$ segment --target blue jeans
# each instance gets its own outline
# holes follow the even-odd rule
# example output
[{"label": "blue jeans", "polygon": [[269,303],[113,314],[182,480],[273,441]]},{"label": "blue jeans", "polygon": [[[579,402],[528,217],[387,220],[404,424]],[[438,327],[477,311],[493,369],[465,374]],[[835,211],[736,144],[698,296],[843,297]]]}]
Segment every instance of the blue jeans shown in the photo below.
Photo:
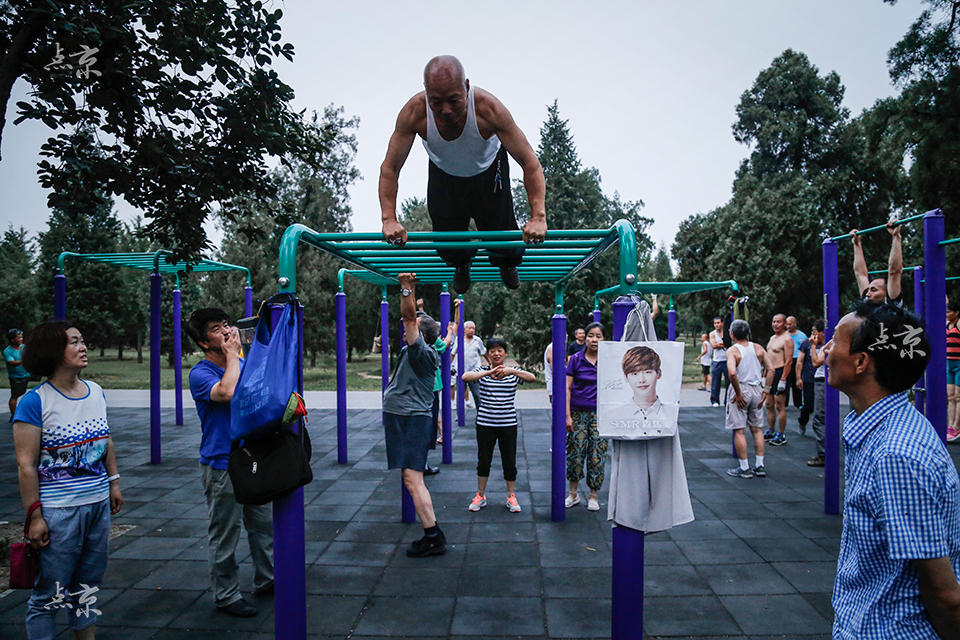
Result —
[{"label": "blue jeans", "polygon": [[67,611],[70,629],[80,631],[96,623],[99,615],[95,594],[102,582],[107,563],[110,517],[109,499],[97,503],[65,508],[43,507],[42,511],[49,530],[50,544],[41,551],[39,573],[29,600],[25,619],[27,636],[31,640],[52,640],[56,634],[56,612],[62,608]]},{"label": "blue jeans", "polygon": [[721,404],[720,399],[721,377],[725,380],[729,387],[729,380],[726,360],[713,362],[712,369],[711,403]]}]

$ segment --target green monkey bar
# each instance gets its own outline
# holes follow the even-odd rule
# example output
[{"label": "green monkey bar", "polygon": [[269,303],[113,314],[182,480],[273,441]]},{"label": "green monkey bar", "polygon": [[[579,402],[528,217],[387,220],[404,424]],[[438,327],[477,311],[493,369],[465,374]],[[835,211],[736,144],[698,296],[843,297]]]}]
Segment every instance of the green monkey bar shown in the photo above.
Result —
[{"label": "green monkey bar", "polygon": [[453,280],[454,268],[445,264],[437,250],[478,250],[472,261],[471,280],[475,282],[500,281],[499,269],[490,262],[490,250],[524,248],[525,252],[518,270],[521,281],[549,281],[561,288],[574,275],[595,261],[600,254],[614,244],[620,244],[619,285],[628,289],[636,280],[637,259],[635,230],[629,222],[621,220],[608,229],[570,230],[548,230],[545,241],[537,245],[523,243],[522,231],[409,232],[406,245],[399,248],[386,242],[381,233],[319,233],[301,224],[294,224],[287,228],[281,241],[279,261],[279,292],[296,292],[296,257],[300,243],[309,244],[341,259],[366,273],[349,273],[354,277],[381,286],[396,284],[398,273],[415,272],[420,283],[447,283]]},{"label": "green monkey bar", "polygon": [[599,310],[599,302],[601,297],[613,295],[619,295],[629,293],[648,293],[660,295],[664,294],[671,296],[670,302],[672,307],[672,296],[677,295],[724,288],[729,288],[736,294],[739,290],[737,282],[733,280],[725,281],[702,281],[680,282],[641,282],[635,283],[626,291],[619,285],[600,290],[595,293],[594,308]]},{"label": "green monkey bar", "polygon": [[247,287],[251,285],[251,278],[249,269],[245,267],[221,262],[203,259],[192,265],[182,260],[171,262],[167,261],[164,256],[173,255],[171,251],[161,250],[153,252],[125,253],[91,253],[87,254],[71,252],[63,252],[58,256],[57,267],[57,273],[62,275],[66,258],[84,261],[101,263],[119,267],[124,267],[150,271],[154,273],[172,273],[177,274],[189,271],[196,272],[210,272],[236,270],[241,271],[245,274]]}]

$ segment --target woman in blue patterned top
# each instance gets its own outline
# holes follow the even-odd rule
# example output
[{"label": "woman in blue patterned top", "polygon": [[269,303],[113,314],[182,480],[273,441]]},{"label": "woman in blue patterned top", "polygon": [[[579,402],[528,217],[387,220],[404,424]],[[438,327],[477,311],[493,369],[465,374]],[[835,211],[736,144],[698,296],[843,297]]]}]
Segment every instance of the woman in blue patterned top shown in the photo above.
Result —
[{"label": "woman in blue patterned top", "polygon": [[52,639],[56,634],[55,612],[66,609],[74,638],[93,639],[99,612],[95,607],[96,595],[106,569],[111,513],[116,514],[123,503],[115,455],[106,417],[106,401],[100,385],[78,377],[87,364],[87,350],[79,330],[65,321],[41,324],[32,331],[24,349],[23,363],[30,373],[48,378],[21,399],[14,417],[14,441],[19,474],[19,488],[25,510],[30,511],[29,538],[32,547],[41,550],[39,570],[25,615],[27,636],[31,639]]}]

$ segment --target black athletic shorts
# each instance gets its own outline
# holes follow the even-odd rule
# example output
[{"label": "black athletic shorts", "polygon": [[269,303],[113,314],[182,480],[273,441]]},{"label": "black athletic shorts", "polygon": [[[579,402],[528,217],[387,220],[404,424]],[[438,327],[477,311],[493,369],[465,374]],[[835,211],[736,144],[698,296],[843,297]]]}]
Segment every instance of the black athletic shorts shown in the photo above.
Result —
[{"label": "black athletic shorts", "polygon": [[21,397],[26,393],[29,380],[29,378],[18,378],[20,379],[9,378],[11,393],[11,397],[14,399]]},{"label": "black athletic shorts", "polygon": [[774,370],[774,374],[773,381],[771,387],[771,391],[773,395],[787,395],[790,387],[786,386],[782,391],[779,391],[777,387],[783,375],[784,367],[779,367]]},{"label": "black athletic shorts", "polygon": [[709,375],[711,372],[711,366],[709,365],[701,365],[701,375]]},{"label": "black athletic shorts", "polygon": [[[427,205],[434,231],[467,231],[472,217],[478,231],[519,230],[514,212],[509,173],[509,163],[506,151],[502,145],[496,157],[488,168],[476,176],[466,177],[457,177],[446,173],[430,160],[429,166],[427,194]],[[490,250],[490,263],[496,266],[516,266],[521,264],[524,248],[503,250]],[[439,250],[438,254],[448,265],[455,266],[469,262],[476,255],[476,250]]]}]

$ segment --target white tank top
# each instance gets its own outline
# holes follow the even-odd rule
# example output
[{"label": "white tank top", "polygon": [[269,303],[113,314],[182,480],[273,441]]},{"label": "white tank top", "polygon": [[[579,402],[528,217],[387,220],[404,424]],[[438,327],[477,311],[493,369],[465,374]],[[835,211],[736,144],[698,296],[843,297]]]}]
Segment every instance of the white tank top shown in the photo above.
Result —
[{"label": "white tank top", "polygon": [[553,344],[551,342],[545,349],[543,357],[545,379],[546,383],[546,389],[548,394],[552,395],[553,390],[552,387],[553,373],[551,364],[547,361],[547,356],[553,348]]},{"label": "white tank top", "polygon": [[470,177],[480,174],[491,165],[500,148],[500,141],[496,134],[485,140],[481,135],[477,125],[474,96],[474,89],[471,85],[467,97],[467,118],[462,132],[459,137],[451,141],[445,140],[438,131],[433,113],[428,102],[426,106],[427,130],[427,137],[423,140],[423,144],[430,158],[441,170],[450,175],[460,177]]},{"label": "white tank top", "polygon": [[737,376],[741,385],[762,386],[762,369],[753,343],[749,343],[745,346],[735,342],[734,346],[740,351],[741,357],[740,361],[737,367]]}]

